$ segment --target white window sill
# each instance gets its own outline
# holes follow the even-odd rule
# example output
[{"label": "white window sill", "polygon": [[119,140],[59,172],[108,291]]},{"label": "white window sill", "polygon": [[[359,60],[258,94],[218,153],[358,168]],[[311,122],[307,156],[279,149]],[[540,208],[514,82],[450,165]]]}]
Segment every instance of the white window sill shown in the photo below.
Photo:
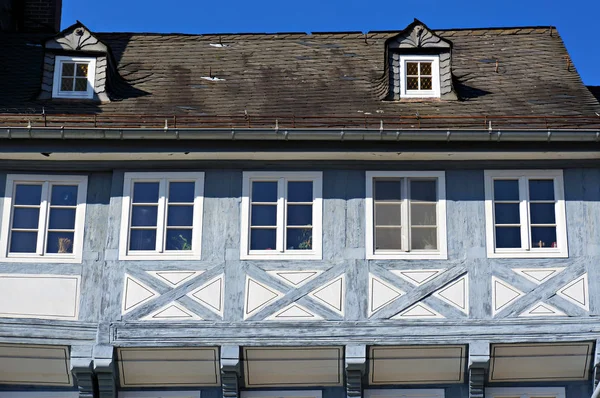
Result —
[{"label": "white window sill", "polygon": [[410,98],[408,99],[428,98],[440,98],[440,95],[436,93],[432,92],[411,92],[410,94],[406,93],[401,94],[401,99]]},{"label": "white window sill", "polygon": [[9,255],[0,258],[0,262],[15,263],[71,263],[82,264],[82,256],[74,256],[64,257],[43,255],[27,256],[21,256]]},{"label": "white window sill", "polygon": [[366,254],[366,259],[371,260],[394,260],[398,259],[421,260],[447,260],[447,253],[441,252],[428,252],[425,251],[421,252],[407,252],[395,253],[391,252],[385,253],[379,252]]},{"label": "white window sill", "polygon": [[159,261],[166,260],[201,260],[201,252],[181,253],[170,253],[148,252],[142,253],[120,253],[119,260],[130,261],[150,261],[155,260]]},{"label": "white window sill", "polygon": [[53,96],[54,99],[89,99],[89,100],[93,99],[93,93],[89,94],[85,93],[81,94],[59,93]]},{"label": "white window sill", "polygon": [[551,250],[553,251],[545,250],[526,251],[524,250],[513,251],[504,251],[488,252],[487,254],[488,258],[568,258],[569,256],[567,250]]},{"label": "white window sill", "polygon": [[289,260],[322,260],[322,253],[311,252],[303,254],[304,253],[285,253],[275,252],[273,253],[241,253],[240,258],[242,260],[278,260],[282,259]]}]

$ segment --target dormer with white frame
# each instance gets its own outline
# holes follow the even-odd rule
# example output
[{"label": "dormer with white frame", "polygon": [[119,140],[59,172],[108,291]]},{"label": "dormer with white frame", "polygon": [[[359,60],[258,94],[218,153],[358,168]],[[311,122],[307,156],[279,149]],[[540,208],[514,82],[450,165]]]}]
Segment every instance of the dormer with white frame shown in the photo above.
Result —
[{"label": "dormer with white frame", "polygon": [[406,100],[429,99],[456,100],[457,96],[453,88],[451,67],[452,43],[436,34],[419,21],[415,19],[404,31],[387,41],[386,46],[389,75],[389,100]]}]

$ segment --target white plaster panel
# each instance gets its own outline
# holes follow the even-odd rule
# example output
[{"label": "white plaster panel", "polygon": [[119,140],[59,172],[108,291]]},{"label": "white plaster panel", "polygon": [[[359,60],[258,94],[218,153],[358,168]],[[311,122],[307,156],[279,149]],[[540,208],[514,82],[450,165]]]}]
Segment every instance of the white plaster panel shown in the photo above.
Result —
[{"label": "white plaster panel", "polygon": [[369,317],[375,312],[384,307],[405,293],[405,292],[376,277],[372,273],[369,276]]},{"label": "white plaster panel", "polygon": [[193,291],[186,295],[195,301],[219,315],[223,318],[224,302],[224,275],[222,274],[207,282]]},{"label": "white plaster panel", "polygon": [[370,366],[369,381],[372,385],[417,384],[462,383],[465,368],[466,346],[461,345],[437,346],[371,346],[370,351]]},{"label": "white plaster panel", "polygon": [[542,302],[538,302],[529,308],[519,315],[521,317],[533,317],[554,316],[566,316],[566,314],[560,310],[553,306]]},{"label": "white plaster panel", "polygon": [[152,313],[141,319],[144,320],[172,321],[201,320],[203,319],[193,312],[182,305],[176,302],[171,302]]},{"label": "white plaster panel", "polygon": [[301,386],[339,386],[343,384],[342,368],[343,352],[343,347],[244,347],[244,368],[246,387],[278,387]]},{"label": "white plaster panel", "polygon": [[509,284],[508,283],[493,276],[492,279],[492,310],[494,315],[495,315],[509,305],[524,295],[524,293]]},{"label": "white plaster panel", "polygon": [[557,291],[557,295],[574,304],[588,311],[589,311],[589,302],[588,279],[588,274],[586,273],[561,288]]},{"label": "white plaster panel", "polygon": [[272,288],[261,283],[254,279],[247,276],[246,279],[246,286],[244,308],[244,319],[246,319],[266,306],[282,297],[282,293]]},{"label": "white plaster panel", "polygon": [[187,347],[182,349],[172,348],[119,348],[118,353],[118,359],[121,387],[155,387],[216,386],[220,385],[220,377],[218,351],[217,347]]},{"label": "white plaster panel", "polygon": [[587,380],[589,375],[589,367],[592,359],[593,347],[593,342],[575,342],[573,343],[521,344],[496,344],[492,346],[489,380],[493,382],[516,381],[549,381],[572,380]]},{"label": "white plaster panel", "polygon": [[0,384],[61,386],[67,387],[72,385],[72,380],[70,372],[69,352],[68,347],[64,346],[25,345],[9,344],[0,344]]},{"label": "white plaster panel", "polygon": [[27,274],[0,274],[0,317],[34,318],[76,320],[79,316],[80,286],[80,275],[49,275]]},{"label": "white plaster panel", "polygon": [[278,311],[274,314],[267,318],[267,320],[286,321],[298,320],[303,321],[322,320],[323,318],[302,306],[296,303],[293,303]]},{"label": "white plaster panel", "polygon": [[328,308],[333,310],[339,314],[344,316],[345,287],[345,276],[341,275],[335,279],[325,284],[311,292],[309,296],[315,298],[317,302],[324,305]]},{"label": "white plaster panel", "polygon": [[172,287],[175,287],[184,282],[192,279],[197,276],[201,275],[205,271],[145,271],[149,274],[157,278],[162,282],[167,284]]},{"label": "white plaster panel", "polygon": [[467,274],[445,286],[434,293],[434,296],[451,305],[457,308],[465,314],[469,314],[469,281]]},{"label": "white plaster panel", "polygon": [[418,302],[412,306],[392,317],[391,319],[434,319],[445,318],[443,315],[433,309],[422,302]]}]

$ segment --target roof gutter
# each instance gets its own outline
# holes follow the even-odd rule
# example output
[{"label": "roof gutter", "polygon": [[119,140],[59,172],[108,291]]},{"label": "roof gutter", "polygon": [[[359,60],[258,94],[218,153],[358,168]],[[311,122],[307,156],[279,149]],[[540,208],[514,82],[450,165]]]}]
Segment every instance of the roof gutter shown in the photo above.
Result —
[{"label": "roof gutter", "polygon": [[212,128],[100,128],[60,127],[1,127],[0,132],[0,139],[42,139],[97,140],[138,140],[142,139],[157,140],[279,140],[302,141],[413,141],[463,141],[531,142],[600,142],[600,131],[596,130],[571,129],[549,130],[526,130],[514,129],[510,130],[472,129],[421,129],[405,130],[383,129],[376,130],[372,129],[268,129],[234,128],[230,129]]}]

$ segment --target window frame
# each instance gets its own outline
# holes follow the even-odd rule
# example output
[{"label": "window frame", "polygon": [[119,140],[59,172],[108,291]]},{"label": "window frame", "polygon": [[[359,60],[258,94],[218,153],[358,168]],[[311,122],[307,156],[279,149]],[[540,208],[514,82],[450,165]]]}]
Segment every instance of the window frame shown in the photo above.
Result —
[{"label": "window frame", "polygon": [[[0,245],[1,249],[0,260],[4,262],[55,263],[82,263],[87,191],[88,177],[83,175],[51,175],[29,174],[7,174],[6,189],[3,201],[2,234],[0,238]],[[13,203],[16,185],[20,183],[28,184],[37,183],[43,184],[41,197],[38,230],[38,237],[36,243],[36,253],[9,253],[10,245],[10,232],[12,228],[13,214]],[[77,202],[75,212],[74,239],[73,252],[64,254],[56,253],[46,253],[50,210],[50,196],[51,192],[49,188],[53,185],[78,185]],[[40,242],[39,232],[43,232],[43,237]]]},{"label": "window frame", "polygon": [[365,389],[364,394],[365,398],[423,398],[424,395],[427,398],[445,398],[445,389],[440,389]]},{"label": "window frame", "polygon": [[[441,95],[440,90],[440,78],[439,55],[400,55],[400,98],[440,98]],[[407,90],[407,81],[406,64],[409,62],[432,62],[432,90]]]},{"label": "window frame", "polygon": [[[563,170],[484,170],[485,190],[486,245],[488,258],[568,258],[568,244],[566,222],[566,210],[564,194]],[[557,248],[543,248],[532,250],[529,246],[531,229],[529,203],[530,205],[528,183],[529,179],[554,179],[555,215]],[[495,216],[493,183],[494,179],[519,179],[519,197],[521,244],[521,248],[496,249],[495,242]]]},{"label": "window frame", "polygon": [[[378,259],[428,259],[447,260],[447,235],[446,212],[446,192],[445,171],[366,171],[366,196],[365,200],[366,222],[366,229],[365,233],[366,241],[366,258],[375,260]],[[378,178],[400,178],[404,179],[417,178],[433,178],[437,179],[437,192],[438,196],[437,203],[437,228],[438,250],[434,251],[385,251],[375,252],[375,222],[373,188],[374,181]],[[410,217],[406,217],[407,223],[407,228],[410,228]],[[407,195],[403,200],[410,200]]]},{"label": "window frame", "polygon": [[[204,172],[128,172],[124,173],[119,246],[119,260],[201,260],[201,254],[204,192]],[[168,206],[166,194],[169,182],[189,182],[194,180],[195,184],[193,207],[192,234],[192,250],[178,250],[155,249],[160,244],[164,248],[167,225],[167,218]],[[140,250],[133,251],[129,250],[130,234],[130,221],[132,205],[133,186],[134,182],[159,182],[159,191],[157,217],[157,242],[153,251]],[[163,237],[159,240],[159,230]]]},{"label": "window frame", "polygon": [[[322,260],[323,207],[322,186],[322,172],[259,172],[249,171],[243,172],[241,222],[240,259],[245,260],[259,259],[266,260],[278,259],[299,260]],[[277,247],[281,245],[282,251],[274,250],[250,250],[250,212],[251,202],[250,198],[251,182],[260,180],[269,181],[277,180],[278,186],[276,239]],[[285,249],[286,215],[286,205],[287,201],[286,186],[280,186],[290,180],[295,181],[313,181],[312,250],[294,250],[290,251]]]},{"label": "window frame", "polygon": [[[72,99],[92,99],[94,95],[96,66],[96,57],[83,57],[61,56],[56,56],[55,59],[52,95],[53,98]],[[88,86],[86,91],[61,91],[62,67],[63,63],[88,63],[88,74],[87,78],[88,82]]]},{"label": "window frame", "polygon": [[240,398],[292,398],[299,397],[304,398],[308,397],[313,398],[322,398],[322,390],[241,390],[240,393]]},{"label": "window frame", "polygon": [[521,398],[534,398],[538,397],[542,398],[566,398],[565,387],[490,387],[485,389],[485,398],[493,398],[505,396],[518,396]]}]

